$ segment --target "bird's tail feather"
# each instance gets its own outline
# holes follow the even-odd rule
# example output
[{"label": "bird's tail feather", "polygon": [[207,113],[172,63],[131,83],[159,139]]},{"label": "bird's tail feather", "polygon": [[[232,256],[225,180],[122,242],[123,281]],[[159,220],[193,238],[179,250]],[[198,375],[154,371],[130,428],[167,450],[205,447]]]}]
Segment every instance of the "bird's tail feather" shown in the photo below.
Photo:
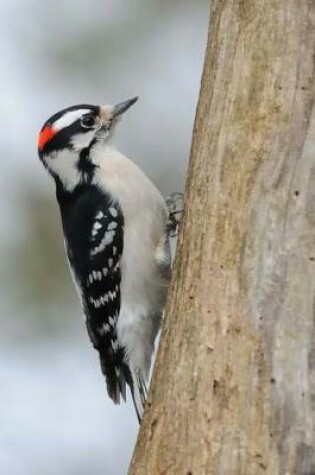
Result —
[{"label": "bird's tail feather", "polygon": [[141,423],[147,397],[147,390],[145,382],[143,378],[132,369],[131,368],[130,374],[131,372],[131,382],[130,387],[134,406],[138,419],[139,423]]},{"label": "bird's tail feather", "polygon": [[139,423],[141,423],[142,418],[147,397],[147,390],[144,378],[139,373],[139,372],[130,367],[126,362],[121,362],[119,366],[114,367],[107,364],[108,362],[106,356],[100,354],[101,367],[107,383],[107,390],[109,397],[113,400],[114,404],[120,404],[120,400],[121,396],[126,402],[126,382],[130,388],[130,389],[135,409]]}]

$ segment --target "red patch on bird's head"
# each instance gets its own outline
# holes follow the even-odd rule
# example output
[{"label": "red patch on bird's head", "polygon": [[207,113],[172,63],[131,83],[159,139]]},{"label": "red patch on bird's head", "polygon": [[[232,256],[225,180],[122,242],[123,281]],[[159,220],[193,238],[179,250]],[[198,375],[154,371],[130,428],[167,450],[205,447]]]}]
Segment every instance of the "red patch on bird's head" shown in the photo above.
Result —
[{"label": "red patch on bird's head", "polygon": [[52,127],[48,125],[47,125],[40,131],[38,139],[38,147],[39,151],[42,151],[45,145],[56,135],[57,131],[57,130]]}]

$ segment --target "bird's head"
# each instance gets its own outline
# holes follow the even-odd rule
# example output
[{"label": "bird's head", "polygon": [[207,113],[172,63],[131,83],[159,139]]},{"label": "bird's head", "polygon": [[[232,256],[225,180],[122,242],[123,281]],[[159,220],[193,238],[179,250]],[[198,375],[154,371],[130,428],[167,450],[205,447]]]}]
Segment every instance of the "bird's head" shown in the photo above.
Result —
[{"label": "bird's head", "polygon": [[102,144],[106,145],[111,137],[115,126],[122,114],[134,104],[139,98],[135,97],[113,106],[97,106],[82,104],[66,108],[50,117],[44,124],[38,136],[38,150],[39,156],[44,165],[52,176],[68,190],[75,188],[80,183],[89,179],[94,166],[91,160],[91,151],[93,147]]}]

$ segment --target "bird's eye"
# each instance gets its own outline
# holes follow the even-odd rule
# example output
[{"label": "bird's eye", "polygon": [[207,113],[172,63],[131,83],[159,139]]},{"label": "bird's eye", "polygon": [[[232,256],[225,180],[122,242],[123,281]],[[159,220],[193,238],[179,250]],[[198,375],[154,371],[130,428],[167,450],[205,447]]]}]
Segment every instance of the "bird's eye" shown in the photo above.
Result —
[{"label": "bird's eye", "polygon": [[85,116],[81,118],[81,126],[84,128],[92,128],[95,124],[95,117],[93,115],[89,114],[90,115],[85,115]]}]

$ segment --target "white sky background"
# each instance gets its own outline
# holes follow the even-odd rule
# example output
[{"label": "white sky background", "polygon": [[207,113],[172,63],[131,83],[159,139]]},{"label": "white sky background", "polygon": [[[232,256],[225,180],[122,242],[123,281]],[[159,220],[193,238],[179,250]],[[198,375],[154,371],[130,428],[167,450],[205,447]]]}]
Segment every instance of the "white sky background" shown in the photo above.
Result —
[{"label": "white sky background", "polygon": [[[20,198],[21,188],[37,190],[53,199],[54,188],[38,160],[36,150],[37,133],[43,122],[58,109],[78,103],[115,103],[138,94],[141,100],[126,114],[117,131],[117,146],[143,167],[164,194],[181,189],[184,182],[207,35],[208,0],[165,1],[147,0],[65,0],[57,2],[44,2],[37,0],[0,0],[1,60],[0,88],[1,100],[1,119],[0,136],[2,151],[0,181],[0,263],[7,256],[11,245],[22,246],[29,232],[29,221]],[[108,400],[95,353],[87,338],[79,306],[65,263],[59,278],[69,298],[65,301],[53,294],[57,304],[51,309],[24,301],[21,290],[21,279],[33,279],[21,260],[21,269],[15,266],[9,278],[0,265],[0,314],[2,331],[0,337],[0,473],[4,475],[46,475],[125,474],[133,448],[138,428],[131,404],[116,407]],[[61,322],[58,335],[36,332],[36,318],[49,318]],[[55,251],[60,253],[61,244],[58,239]]]}]

